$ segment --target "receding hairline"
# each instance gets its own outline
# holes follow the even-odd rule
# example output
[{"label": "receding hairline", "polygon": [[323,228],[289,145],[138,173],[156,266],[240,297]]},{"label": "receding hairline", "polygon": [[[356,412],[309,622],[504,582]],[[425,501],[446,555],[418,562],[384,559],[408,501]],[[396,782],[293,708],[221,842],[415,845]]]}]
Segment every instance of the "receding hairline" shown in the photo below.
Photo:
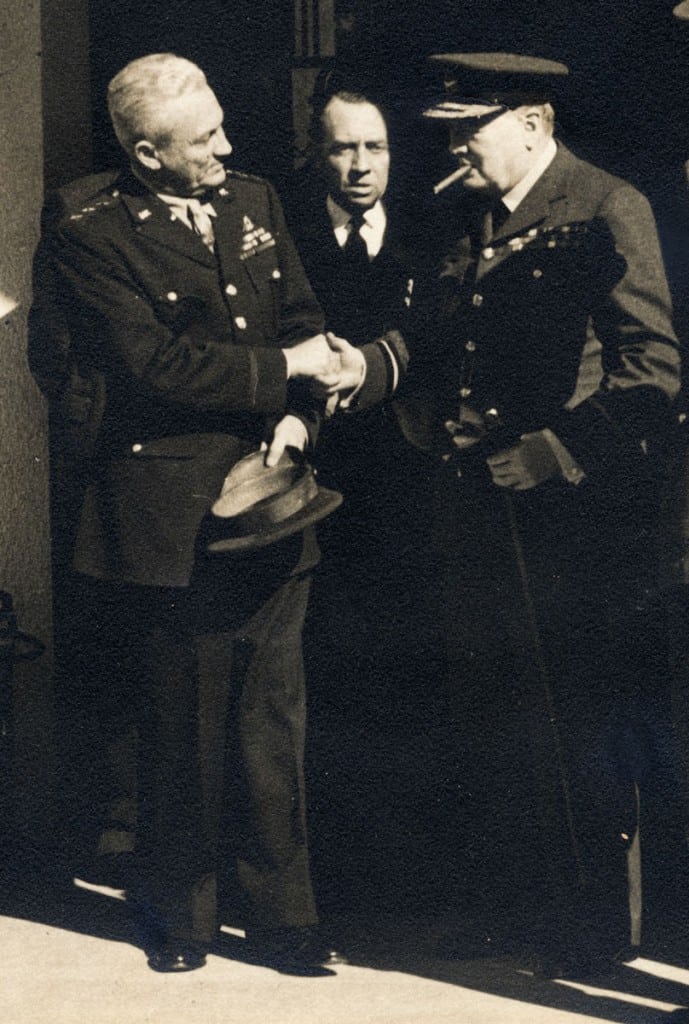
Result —
[{"label": "receding hairline", "polygon": [[312,119],[310,135],[311,140],[317,144],[322,144],[325,132],[325,122],[326,116],[334,101],[339,101],[349,106],[370,106],[379,114],[387,134],[388,128],[386,115],[380,103],[375,99],[363,92],[342,89],[329,95],[315,112]]}]

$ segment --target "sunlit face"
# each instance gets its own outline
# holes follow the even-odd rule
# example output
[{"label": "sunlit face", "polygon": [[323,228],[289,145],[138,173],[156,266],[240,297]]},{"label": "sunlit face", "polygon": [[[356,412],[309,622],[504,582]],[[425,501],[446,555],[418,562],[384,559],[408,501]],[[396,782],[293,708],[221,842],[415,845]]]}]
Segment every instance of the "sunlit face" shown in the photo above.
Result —
[{"label": "sunlit face", "polygon": [[460,120],[450,122],[450,152],[457,158],[458,166],[466,168],[466,175],[460,180],[463,186],[474,191],[503,195],[512,189],[525,175],[529,169],[531,129],[528,121],[520,111],[509,110],[496,118],[473,130],[464,129]]},{"label": "sunlit face", "polygon": [[155,146],[155,154],[160,167],[159,177],[165,181],[165,186],[176,194],[191,196],[202,192],[207,188],[220,185],[225,179],[226,171],[221,158],[230,155],[232,148],[223,130],[223,112],[212,90],[206,86],[170,101],[163,112],[166,134],[169,138],[164,144]]},{"label": "sunlit face", "polygon": [[323,136],[322,151],[323,155],[322,166],[330,194],[339,205],[348,210],[371,208],[384,195],[388,182],[390,157],[386,124],[378,108],[369,102],[347,102],[335,96],[325,108],[322,119]]}]

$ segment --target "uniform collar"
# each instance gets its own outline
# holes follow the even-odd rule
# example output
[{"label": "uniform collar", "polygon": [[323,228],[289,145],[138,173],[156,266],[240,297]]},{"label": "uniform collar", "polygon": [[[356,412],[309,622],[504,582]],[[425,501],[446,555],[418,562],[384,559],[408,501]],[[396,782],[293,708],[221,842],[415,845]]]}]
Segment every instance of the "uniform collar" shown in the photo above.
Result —
[{"label": "uniform collar", "polygon": [[535,184],[552,162],[557,152],[557,146],[552,136],[546,146],[527,174],[508,192],[502,196],[502,201],[511,213],[514,212]]}]

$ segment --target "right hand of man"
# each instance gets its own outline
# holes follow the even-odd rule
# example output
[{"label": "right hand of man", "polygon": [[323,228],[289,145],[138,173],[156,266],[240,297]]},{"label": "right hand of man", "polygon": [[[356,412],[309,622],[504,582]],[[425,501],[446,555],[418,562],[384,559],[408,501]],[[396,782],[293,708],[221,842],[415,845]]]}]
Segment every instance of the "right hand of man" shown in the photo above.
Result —
[{"label": "right hand of man", "polygon": [[287,364],[287,374],[289,380],[297,377],[317,379],[321,384],[327,387],[336,383],[340,375],[340,354],[332,350],[324,334],[319,334],[288,348],[283,349]]}]

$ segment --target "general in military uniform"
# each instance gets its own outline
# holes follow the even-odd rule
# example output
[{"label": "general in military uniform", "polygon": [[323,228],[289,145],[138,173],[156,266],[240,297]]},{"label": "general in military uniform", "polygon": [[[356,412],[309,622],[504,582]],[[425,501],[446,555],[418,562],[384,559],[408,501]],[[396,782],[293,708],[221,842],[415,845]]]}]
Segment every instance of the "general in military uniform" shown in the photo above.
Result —
[{"label": "general in military uniform", "polygon": [[[199,968],[216,933],[216,861],[233,853],[246,927],[256,954],[284,970],[319,970],[333,958],[315,930],[317,919],[309,872],[303,791],[304,696],[301,633],[317,546],[310,528],[246,554],[208,555],[217,524],[209,511],[233,465],[264,443],[268,467],[279,463],[286,446],[302,450],[313,435],[319,415],[299,384],[308,377],[329,384],[339,363],[322,334],[323,318],[286,229],[277,197],[267,181],[226,171],[222,161],[232,150],[223,130],[223,113],[200,68],[174,55],[156,54],[131,62],[109,85],[109,105],[115,129],[131,166],[50,230],[43,243],[41,264],[50,270],[51,295],[57,302],[52,332],[44,303],[37,296],[30,356],[32,367],[63,418],[65,443],[76,437],[71,469],[82,478],[73,547],[73,568],[102,595],[101,638],[116,632],[122,642],[100,696],[108,753],[117,762],[117,745],[135,718],[139,734],[140,820],[134,820],[131,800],[120,800],[110,832],[131,832],[150,869],[147,890],[158,924],[150,943],[149,965],[160,972]],[[82,614],[95,617],[99,608],[89,605]],[[219,819],[225,824],[218,850]]]},{"label": "general in military uniform", "polygon": [[443,454],[438,491],[438,538],[443,560],[439,612],[449,670],[446,698],[451,725],[447,768],[457,783],[456,840],[467,875],[464,887],[478,889],[502,911],[519,900],[537,908],[552,969],[581,969],[619,951],[630,940],[625,861],[637,823],[636,789],[648,763],[646,719],[655,682],[646,671],[654,634],[644,601],[652,576],[654,458],[679,386],[679,358],[656,230],[648,202],[631,185],[576,157],[553,137],[553,94],[567,82],[565,65],[517,55],[448,53],[431,58],[445,75],[445,92],[426,103],[425,116],[447,123],[457,170],[437,187],[461,189],[473,202],[473,219],[415,294],[420,327],[409,372],[424,419],[416,416],[418,442]]}]

